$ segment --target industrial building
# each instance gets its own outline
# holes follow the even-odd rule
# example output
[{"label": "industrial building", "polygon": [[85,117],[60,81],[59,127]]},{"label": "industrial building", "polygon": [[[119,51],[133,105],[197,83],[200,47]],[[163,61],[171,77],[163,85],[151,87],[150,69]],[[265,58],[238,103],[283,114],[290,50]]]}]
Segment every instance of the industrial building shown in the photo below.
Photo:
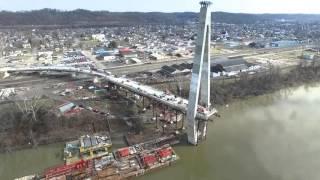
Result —
[{"label": "industrial building", "polygon": [[217,77],[223,75],[228,76],[232,76],[240,73],[243,72],[249,71],[251,66],[252,67],[256,65],[249,63],[242,58],[237,58],[231,59],[225,58],[221,58],[211,63],[211,69],[212,75],[213,77]]},{"label": "industrial building", "polygon": [[167,66],[167,65],[162,67],[161,70],[158,71],[158,73],[164,76],[168,76],[181,75],[189,74],[190,73],[192,68],[192,64],[186,63],[182,63],[184,64],[175,64],[171,66]]},{"label": "industrial building", "polygon": [[[240,57],[236,58],[229,58],[225,57],[212,61],[211,64],[211,73],[212,77],[227,76],[232,76],[240,73],[241,72],[255,71],[261,68],[260,66],[252,63],[247,62],[247,61]],[[164,66],[157,72],[160,74],[164,76],[169,76],[185,75],[191,73],[192,67],[193,67],[193,63],[184,63],[183,64],[179,64],[179,65],[175,64],[171,66]]]}]

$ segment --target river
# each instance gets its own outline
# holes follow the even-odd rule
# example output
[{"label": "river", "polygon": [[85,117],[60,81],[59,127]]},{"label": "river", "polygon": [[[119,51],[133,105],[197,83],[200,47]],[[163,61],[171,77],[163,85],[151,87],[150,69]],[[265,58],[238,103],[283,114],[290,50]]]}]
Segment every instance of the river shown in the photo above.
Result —
[{"label": "river", "polygon": [[[196,147],[185,145],[180,145],[174,148],[181,158],[176,164],[170,167],[155,171],[137,179],[140,180],[161,180],[165,179],[170,180],[251,180],[290,180],[313,179],[320,179],[320,172],[317,167],[320,167],[320,109],[320,86],[307,87],[306,86],[284,90],[271,94],[234,102],[227,107],[220,107],[219,111],[222,117],[218,119],[213,123],[210,123],[207,140]],[[61,152],[62,144],[41,147],[36,150],[29,150],[19,151],[12,154],[4,154],[0,155],[0,171],[2,179],[7,179],[36,172],[45,167],[61,162],[59,155]]]},{"label": "river", "polygon": [[63,150],[64,143],[59,143],[45,146],[41,146],[35,149],[30,149],[18,151],[12,153],[0,154],[0,180],[11,180],[15,178],[27,175],[38,173],[44,169],[50,167],[63,163]]}]

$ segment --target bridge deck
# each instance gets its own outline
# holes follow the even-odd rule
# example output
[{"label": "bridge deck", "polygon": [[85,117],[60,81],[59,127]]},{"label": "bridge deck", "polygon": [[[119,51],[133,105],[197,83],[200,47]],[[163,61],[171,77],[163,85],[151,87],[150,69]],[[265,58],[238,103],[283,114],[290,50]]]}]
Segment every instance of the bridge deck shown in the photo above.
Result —
[{"label": "bridge deck", "polygon": [[[103,77],[108,81],[118,86],[140,95],[151,99],[155,101],[166,105],[171,108],[185,113],[187,112],[188,100],[174,95],[175,94],[169,94],[165,92],[151,87],[146,85],[143,85],[137,82],[130,80],[126,78],[118,77],[113,76],[106,73],[101,70],[95,71],[89,69],[85,69],[70,67],[61,67],[48,66],[44,67],[40,67],[20,68],[11,68],[1,69],[0,71],[9,72],[7,73],[14,72],[41,71],[56,71],[71,72],[87,74],[95,76]],[[209,117],[217,112],[216,109],[207,109],[201,106],[198,106],[198,111],[196,116],[198,119],[207,120]]]}]

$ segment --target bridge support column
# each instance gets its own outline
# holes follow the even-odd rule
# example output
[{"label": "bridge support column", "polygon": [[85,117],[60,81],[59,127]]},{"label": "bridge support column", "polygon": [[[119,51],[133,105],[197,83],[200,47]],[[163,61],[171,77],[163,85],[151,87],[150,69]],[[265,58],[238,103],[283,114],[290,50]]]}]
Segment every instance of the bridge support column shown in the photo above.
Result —
[{"label": "bridge support column", "polygon": [[157,112],[155,118],[156,116],[156,129],[158,129],[158,114]]},{"label": "bridge support column", "polygon": [[176,130],[178,130],[178,111],[175,111],[176,119],[175,124],[176,122]]},{"label": "bridge support column", "polygon": [[145,106],[145,99],[143,95],[142,100],[142,107],[144,110]]},{"label": "bridge support column", "polygon": [[71,74],[72,78],[75,78],[79,75],[75,72]]},{"label": "bridge support column", "polygon": [[207,131],[207,127],[208,123],[207,121],[199,120],[198,123],[198,134],[199,132],[198,136],[198,140],[200,141],[206,139]]},{"label": "bridge support column", "polygon": [[181,130],[184,130],[185,126],[184,122],[185,124],[185,114],[182,114],[182,121]]},{"label": "bridge support column", "polygon": [[5,72],[4,73],[3,79],[10,77],[10,73],[8,73],[7,71]]},{"label": "bridge support column", "polygon": [[195,56],[193,64],[192,76],[191,80],[189,96],[189,101],[187,113],[187,128],[188,142],[194,145],[198,145],[198,140],[206,135],[206,122],[199,121],[196,117],[198,110],[198,106],[199,98],[200,96],[200,104],[206,108],[210,108],[210,53],[211,31],[211,11],[209,11],[209,7],[211,3],[206,1],[200,2],[201,6],[200,13],[200,26],[198,31],[196,48],[195,51]]}]

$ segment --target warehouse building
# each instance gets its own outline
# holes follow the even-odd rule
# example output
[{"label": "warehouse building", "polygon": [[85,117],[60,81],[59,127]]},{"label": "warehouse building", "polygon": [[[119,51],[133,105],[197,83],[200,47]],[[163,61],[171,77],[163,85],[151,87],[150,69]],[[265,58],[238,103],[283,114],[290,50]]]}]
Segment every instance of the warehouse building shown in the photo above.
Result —
[{"label": "warehouse building", "polygon": [[[254,65],[256,64],[249,63],[242,58],[243,57],[230,58],[224,57],[226,58],[222,58],[215,60],[214,59],[211,63],[211,69],[212,77],[227,76],[233,76],[238,74],[242,72],[255,71],[261,68],[259,65]],[[157,72],[161,74],[162,75],[167,76],[182,75],[189,74],[192,70],[193,64],[191,63],[184,63],[179,65],[175,64],[171,66],[163,66],[160,71]]]}]

